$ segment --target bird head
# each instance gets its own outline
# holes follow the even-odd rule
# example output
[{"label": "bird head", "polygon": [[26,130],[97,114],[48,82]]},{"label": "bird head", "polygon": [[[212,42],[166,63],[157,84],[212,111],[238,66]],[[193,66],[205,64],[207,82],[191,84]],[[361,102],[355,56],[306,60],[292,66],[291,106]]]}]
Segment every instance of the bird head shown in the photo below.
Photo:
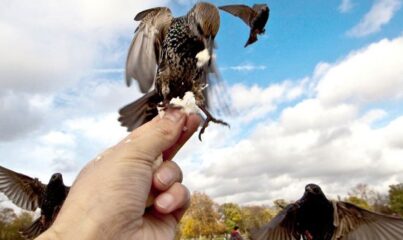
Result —
[{"label": "bird head", "polygon": [[190,27],[194,34],[201,39],[211,55],[212,54],[212,50],[214,46],[214,39],[218,32],[220,24],[220,17],[218,9],[212,4],[204,2],[199,2],[191,9],[187,15],[190,23]]},{"label": "bird head", "polygon": [[306,185],[305,189],[305,193],[311,194],[314,195],[323,195],[323,193],[321,189],[318,185],[314,184],[309,184],[307,185]]},{"label": "bird head", "polygon": [[58,173],[56,173],[52,175],[50,181],[48,182],[59,182],[63,183],[63,179],[62,174]]},{"label": "bird head", "polygon": [[309,184],[307,185],[306,185],[304,194],[300,200],[298,202],[300,203],[311,202],[323,201],[327,201],[327,199],[326,197],[319,186],[315,184]]}]

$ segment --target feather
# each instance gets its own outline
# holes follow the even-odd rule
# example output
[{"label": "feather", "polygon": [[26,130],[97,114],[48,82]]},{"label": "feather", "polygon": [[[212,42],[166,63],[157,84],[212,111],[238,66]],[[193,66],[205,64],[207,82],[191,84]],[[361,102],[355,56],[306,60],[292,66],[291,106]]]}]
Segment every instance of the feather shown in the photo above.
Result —
[{"label": "feather", "polygon": [[161,51],[160,47],[165,36],[167,28],[172,20],[171,12],[169,8],[154,8],[143,11],[136,15],[135,20],[141,20],[140,24],[131,43],[128,53],[126,64],[126,82],[127,86],[130,86],[133,79],[137,80],[141,91],[145,93],[150,89],[154,82],[157,65],[159,61],[160,51]]},{"label": "feather", "polygon": [[25,175],[18,173],[0,166],[0,191],[4,193],[13,203],[22,208],[30,211],[34,211],[40,206],[45,189],[46,189],[46,185],[41,183],[38,179],[34,179]]}]

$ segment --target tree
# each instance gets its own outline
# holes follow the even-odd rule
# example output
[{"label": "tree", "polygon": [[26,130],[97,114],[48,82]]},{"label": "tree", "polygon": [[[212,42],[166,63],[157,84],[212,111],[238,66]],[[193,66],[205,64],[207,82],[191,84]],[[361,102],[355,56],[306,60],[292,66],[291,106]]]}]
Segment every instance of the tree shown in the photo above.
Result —
[{"label": "tree", "polygon": [[347,194],[351,197],[351,196],[356,197],[365,201],[368,205],[372,205],[374,204],[377,197],[377,193],[366,184],[359,183],[354,187],[350,190],[352,191]]},{"label": "tree", "polygon": [[13,209],[7,208],[5,208],[1,210],[0,215],[0,239],[3,240],[24,240],[20,234],[19,233],[20,230],[25,228],[29,226],[32,222],[32,215],[26,212],[21,213],[19,216],[16,215]]},{"label": "tree", "polygon": [[219,210],[220,216],[221,214],[221,219],[224,223],[228,230],[232,229],[235,226],[242,226],[243,224],[242,213],[241,209],[238,204],[232,203],[225,203],[220,206]]},{"label": "tree", "polygon": [[398,214],[403,217],[403,183],[399,183],[401,184],[391,185],[389,187],[389,204],[392,211]]},{"label": "tree", "polygon": [[389,196],[385,194],[383,194],[377,193],[377,195],[374,204],[372,205],[372,209],[376,212],[383,213],[381,214],[386,214],[390,215],[394,213],[393,212],[390,207],[389,204]]},{"label": "tree", "polygon": [[368,202],[365,200],[361,198],[354,196],[350,196],[346,198],[345,201],[353,204],[357,206],[368,210],[372,210],[372,206],[370,206]]},{"label": "tree", "polygon": [[283,209],[289,204],[291,203],[283,199],[277,199],[273,201],[273,203],[275,207],[275,208],[277,211],[281,211]]},{"label": "tree", "polygon": [[274,217],[274,213],[268,208],[261,206],[247,206],[241,208],[242,210],[242,214],[243,224],[241,227],[241,231],[247,232],[249,233],[251,229],[252,230],[258,228],[267,223]]},{"label": "tree", "polygon": [[217,211],[217,206],[209,196],[203,193],[195,192],[192,196],[191,200],[191,204],[181,222],[181,231],[184,237],[192,238],[196,237],[205,236],[211,238],[216,234],[221,232],[226,229],[219,221],[219,215]]},{"label": "tree", "polygon": [[7,223],[9,223],[13,221],[17,216],[14,211],[13,209],[9,208],[2,208],[0,211],[0,222]]}]

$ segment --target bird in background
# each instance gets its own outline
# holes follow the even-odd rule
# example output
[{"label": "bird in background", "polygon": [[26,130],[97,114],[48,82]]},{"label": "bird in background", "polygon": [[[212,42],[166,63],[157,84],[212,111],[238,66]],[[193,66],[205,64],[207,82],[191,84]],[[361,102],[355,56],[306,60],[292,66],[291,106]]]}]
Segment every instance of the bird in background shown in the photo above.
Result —
[{"label": "bird in background", "polygon": [[14,204],[23,209],[30,211],[34,211],[40,207],[41,211],[40,217],[33,222],[33,224],[19,232],[26,239],[33,239],[50,227],[57,215],[68,194],[70,188],[64,185],[62,176],[59,172],[52,175],[47,185],[42,183],[36,178],[32,178],[23,174],[15,172],[4,167],[0,166],[0,192],[4,193]]},{"label": "bird in background", "polygon": [[126,83],[129,87],[133,80],[137,80],[140,89],[144,96],[120,109],[119,112],[120,116],[118,120],[130,131],[150,120],[158,114],[157,107],[169,107],[170,99],[178,97],[183,98],[186,92],[191,91],[194,95],[196,104],[206,116],[204,123],[199,133],[199,139],[210,121],[220,124],[229,125],[224,121],[214,118],[208,109],[211,105],[211,86],[215,84],[211,75],[217,74],[213,56],[214,40],[218,32],[220,24],[219,10],[212,4],[198,1],[186,15],[179,17],[173,17],[170,8],[160,7],[145,10],[137,14],[134,19],[140,22],[128,52],[126,64]]},{"label": "bird in background", "polygon": [[294,203],[288,205],[273,218],[270,222],[259,229],[252,232],[252,239],[255,240],[319,240],[399,240],[403,239],[403,219],[385,215],[366,210],[347,202],[339,201],[329,201],[324,194],[319,186],[314,184],[307,184],[303,197]]},{"label": "bird in background", "polygon": [[255,4],[251,7],[244,5],[229,5],[221,6],[218,8],[240,18],[250,27],[250,34],[248,39],[244,47],[246,47],[251,44],[257,41],[257,35],[265,33],[265,26],[269,18],[270,9],[267,4]]}]

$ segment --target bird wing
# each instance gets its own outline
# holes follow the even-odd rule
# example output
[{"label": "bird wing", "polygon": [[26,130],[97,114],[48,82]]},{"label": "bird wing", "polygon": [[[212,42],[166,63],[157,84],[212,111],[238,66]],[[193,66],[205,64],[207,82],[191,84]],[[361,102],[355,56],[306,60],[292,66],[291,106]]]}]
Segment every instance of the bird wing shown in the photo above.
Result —
[{"label": "bird wing", "polygon": [[4,193],[13,203],[22,208],[31,211],[35,211],[35,209],[41,205],[44,191],[45,193],[46,185],[41,183],[38,179],[34,179],[25,175],[18,173],[0,166],[0,191]]},{"label": "bird wing", "polygon": [[230,104],[231,100],[229,94],[229,90],[225,82],[222,78],[220,74],[214,56],[204,72],[204,81],[207,85],[203,92],[205,98],[205,102],[208,108],[219,115],[232,115],[236,113],[236,111],[232,105]]},{"label": "bird wing", "polygon": [[403,219],[396,217],[389,216],[369,211],[356,206],[347,202],[333,201],[334,211],[334,224],[336,228],[333,240],[334,239],[351,240],[355,239],[378,240],[399,240],[403,239]]},{"label": "bird wing", "polygon": [[131,43],[128,53],[126,64],[126,82],[127,86],[130,86],[133,78],[138,81],[140,89],[143,93],[147,92],[153,84],[157,66],[161,53],[162,44],[173,17],[169,8],[163,7],[158,7],[143,11],[137,14],[134,19],[141,22],[135,32],[135,35]]},{"label": "bird wing", "polygon": [[256,240],[299,240],[300,237],[295,228],[296,217],[297,205],[293,204],[289,204],[286,208],[281,211],[268,223],[257,230],[252,231],[252,235],[251,239]]},{"label": "bird wing", "polygon": [[223,6],[220,6],[219,9],[223,10],[231,14],[240,18],[241,18],[249,27],[251,23],[251,19],[253,19],[256,15],[257,14],[253,9],[248,6],[244,5],[227,5]]}]

